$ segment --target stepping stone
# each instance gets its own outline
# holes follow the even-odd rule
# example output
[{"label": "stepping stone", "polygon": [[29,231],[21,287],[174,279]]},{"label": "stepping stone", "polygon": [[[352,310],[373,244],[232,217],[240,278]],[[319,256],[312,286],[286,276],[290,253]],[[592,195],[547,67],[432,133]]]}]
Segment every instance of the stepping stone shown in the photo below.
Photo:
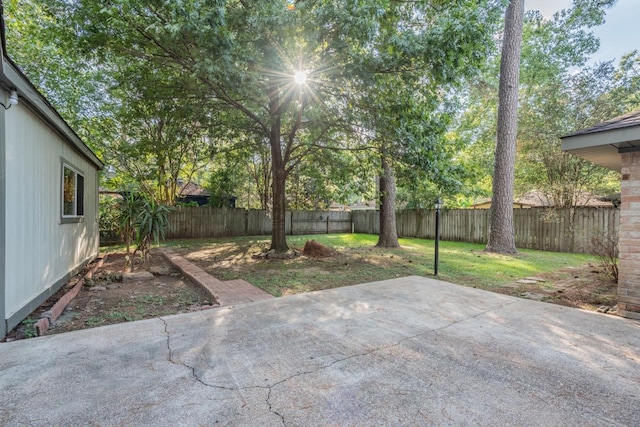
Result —
[{"label": "stepping stone", "polygon": [[526,277],[523,279],[528,280],[532,280],[538,282],[546,282],[546,279],[534,277]]},{"label": "stepping stone", "polygon": [[170,275],[173,271],[170,267],[162,266],[154,266],[149,269],[149,272],[155,275],[163,276]]},{"label": "stepping stone", "polygon": [[526,292],[522,294],[521,293],[521,297],[533,300],[540,301],[541,301],[549,296],[545,294]]},{"label": "stepping stone", "polygon": [[539,281],[528,279],[521,279],[516,282],[516,283],[523,284],[537,284],[538,282]]},{"label": "stepping stone", "polygon": [[153,274],[147,271],[141,271],[137,272],[133,272],[125,273],[123,275],[123,282],[142,281],[153,280],[154,278]]}]

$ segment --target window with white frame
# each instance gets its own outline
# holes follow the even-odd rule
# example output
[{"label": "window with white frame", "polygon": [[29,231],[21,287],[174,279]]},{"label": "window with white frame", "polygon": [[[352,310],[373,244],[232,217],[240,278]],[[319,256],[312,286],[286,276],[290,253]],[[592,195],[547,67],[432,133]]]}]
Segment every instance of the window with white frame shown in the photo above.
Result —
[{"label": "window with white frame", "polygon": [[62,218],[75,218],[82,217],[84,213],[84,176],[70,165],[63,163],[62,174]]}]

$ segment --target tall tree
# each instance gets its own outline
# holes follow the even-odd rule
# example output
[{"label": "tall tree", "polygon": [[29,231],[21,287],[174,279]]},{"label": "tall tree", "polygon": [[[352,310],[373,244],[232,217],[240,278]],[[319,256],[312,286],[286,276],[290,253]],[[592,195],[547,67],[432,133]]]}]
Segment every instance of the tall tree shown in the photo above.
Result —
[{"label": "tall tree", "polygon": [[[628,111],[628,96],[634,89],[628,90],[630,79],[618,79],[613,77],[621,74],[606,64],[581,71],[589,57],[598,49],[598,39],[589,29],[602,23],[607,9],[613,2],[588,0],[576,0],[571,8],[560,11],[550,18],[544,17],[537,11],[527,11],[524,20],[520,76],[515,194],[522,194],[533,190],[544,193],[551,200],[558,200],[558,204],[576,199],[558,194],[575,194],[574,189],[598,193],[610,180],[610,175],[603,169],[562,153],[558,136],[589,125],[613,115]],[[461,199],[469,205],[478,197],[489,197],[495,152],[496,118],[499,78],[499,55],[495,52],[479,79],[473,79],[462,94],[463,111],[452,134],[468,143],[456,157],[465,160],[470,171],[475,171],[468,185],[478,191],[475,197]]]},{"label": "tall tree", "polygon": [[379,238],[376,246],[383,248],[393,248],[400,247],[397,233],[395,212],[396,194],[395,174],[389,158],[384,153],[381,157],[382,169],[382,173],[379,179],[380,195],[380,227]]},{"label": "tall tree", "polygon": [[296,2],[277,0],[250,2],[245,0],[176,2],[128,0],[113,1],[81,0],[74,2],[62,0],[46,0],[58,6],[61,23],[77,30],[75,37],[88,53],[96,49],[104,56],[131,57],[146,61],[157,69],[174,68],[188,83],[182,93],[210,97],[216,109],[226,109],[244,128],[269,141],[273,192],[273,220],[271,248],[279,252],[287,249],[285,231],[286,181],[293,168],[307,155],[348,142],[337,129],[347,130],[351,125],[345,121],[354,98],[353,90],[366,90],[379,74],[421,74],[424,82],[440,82],[451,77],[467,63],[481,60],[490,41],[490,33],[486,28],[489,0],[390,2],[385,0]]},{"label": "tall tree", "polygon": [[524,0],[511,0],[507,8],[505,16],[505,26],[502,47],[500,74],[498,116],[493,185],[493,196],[491,210],[490,236],[486,248],[488,252],[511,253],[516,253],[513,220],[513,205],[517,131],[518,96],[519,82],[520,59],[524,13]]}]

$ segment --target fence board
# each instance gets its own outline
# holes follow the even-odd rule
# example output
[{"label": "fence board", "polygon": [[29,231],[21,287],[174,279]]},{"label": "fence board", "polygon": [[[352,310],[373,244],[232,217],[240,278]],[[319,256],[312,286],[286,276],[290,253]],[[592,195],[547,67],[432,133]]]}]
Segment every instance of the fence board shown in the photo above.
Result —
[{"label": "fence board", "polygon": [[[563,252],[590,253],[592,249],[592,238],[602,234],[619,233],[619,210],[614,208],[567,208],[551,210],[546,208],[514,209],[514,226],[516,247]],[[170,212],[167,238],[193,238],[266,235],[271,235],[271,217],[269,211],[203,207],[177,207]],[[369,210],[352,212],[290,211],[285,215],[287,235],[341,233],[379,234],[379,211]],[[442,210],[441,221],[441,240],[463,241],[482,244],[488,241],[490,226],[490,211],[482,209],[472,210]],[[398,236],[435,239],[435,209],[398,211],[396,215]]]},{"label": "fence board", "polygon": [[[514,233],[517,247],[562,252],[591,253],[592,247],[591,240],[599,233],[617,233],[619,228],[619,210],[614,208],[565,208],[551,210],[547,208],[532,208],[528,209],[514,209]],[[443,210],[441,217],[441,240],[463,241],[483,244],[488,241],[490,226],[490,211],[483,209]],[[397,212],[397,228],[399,237],[415,237],[433,239],[435,235],[435,210],[407,210]],[[379,234],[379,215],[378,211],[357,211],[352,213],[355,233]]]},{"label": "fence board", "polygon": [[[169,239],[244,236],[263,235],[270,235],[272,228],[272,219],[270,213],[265,210],[252,210],[205,207],[177,207],[168,214],[169,226],[165,236]],[[294,211],[286,213],[286,233],[290,235],[310,234],[347,233],[352,233],[352,221],[350,212],[320,212]]]}]

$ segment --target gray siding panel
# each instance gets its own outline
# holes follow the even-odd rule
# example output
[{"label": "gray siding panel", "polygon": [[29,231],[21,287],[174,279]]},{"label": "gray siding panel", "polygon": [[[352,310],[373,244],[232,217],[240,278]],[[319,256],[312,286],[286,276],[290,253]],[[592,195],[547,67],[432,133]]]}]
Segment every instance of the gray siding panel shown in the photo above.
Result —
[{"label": "gray siding panel", "polygon": [[6,310],[5,293],[5,289],[7,281],[6,270],[6,237],[5,233],[6,225],[6,157],[6,145],[5,138],[6,134],[5,123],[5,111],[0,111],[0,215],[0,304],[0,339],[4,337],[8,331],[5,312]]},{"label": "gray siding panel", "polygon": [[[16,314],[21,313],[42,295],[49,293],[63,278],[97,255],[99,248],[98,215],[97,202],[98,172],[96,165],[66,142],[26,106],[19,104],[6,112],[6,178],[5,241],[8,249],[5,253],[5,318],[16,319]],[[85,202],[84,217],[81,222],[61,223],[62,186],[61,179],[63,158],[84,173],[85,188],[84,192]]]}]

